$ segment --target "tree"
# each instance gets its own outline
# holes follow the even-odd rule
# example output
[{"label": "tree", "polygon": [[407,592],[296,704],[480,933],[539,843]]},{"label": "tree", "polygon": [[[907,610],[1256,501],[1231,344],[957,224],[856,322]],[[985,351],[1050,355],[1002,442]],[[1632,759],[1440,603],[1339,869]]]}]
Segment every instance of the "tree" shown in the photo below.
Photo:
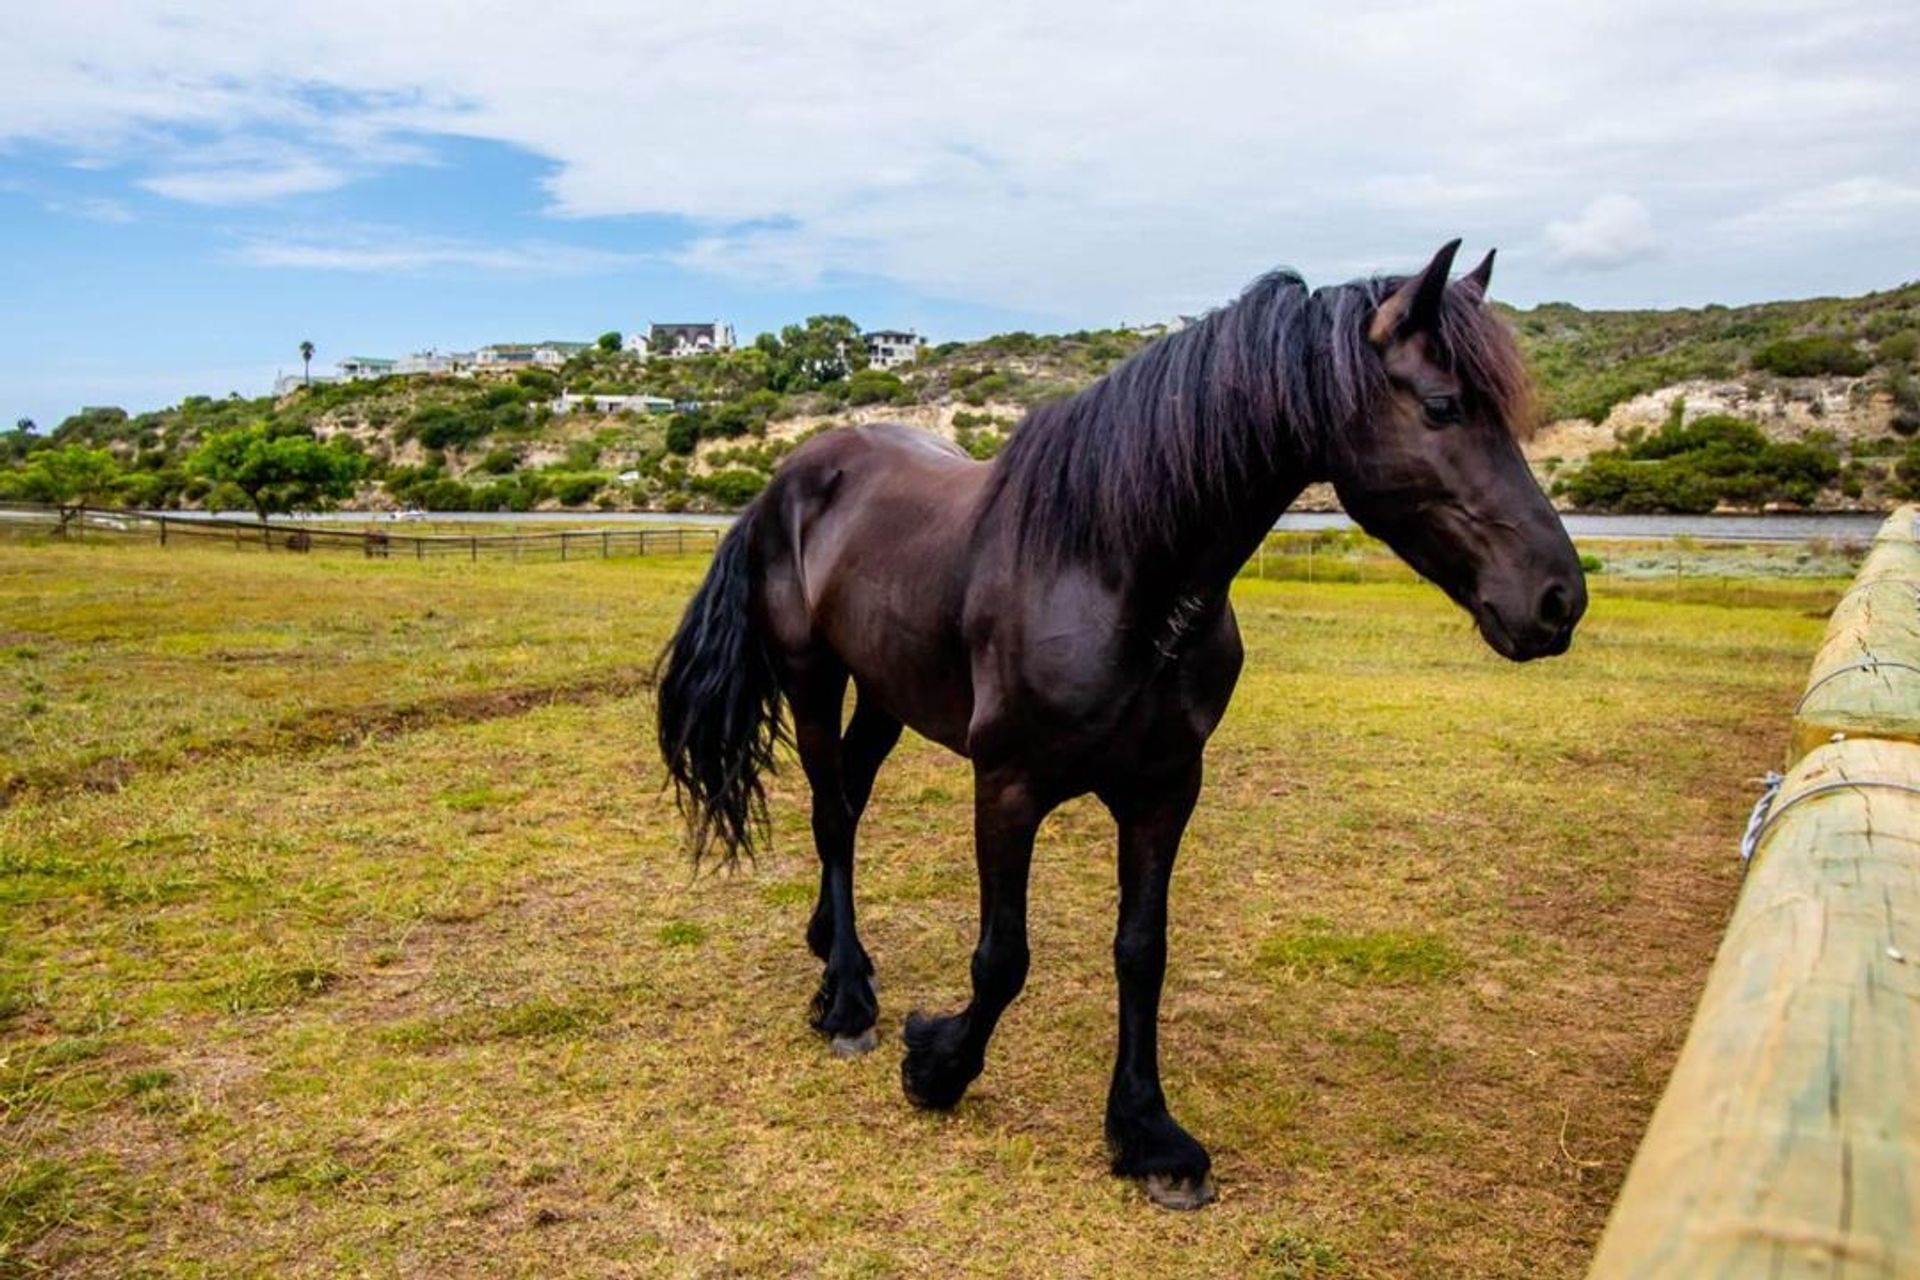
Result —
[{"label": "tree", "polygon": [[263,523],[269,513],[315,508],[349,496],[365,468],[366,458],[336,443],[323,443],[306,434],[271,435],[264,426],[258,425],[211,436],[191,457],[190,470],[215,484],[230,484],[243,493]]},{"label": "tree", "polygon": [[0,433],[0,464],[22,460],[36,450],[47,447],[49,442],[39,434],[33,421],[27,418],[21,418],[12,431]]},{"label": "tree", "polygon": [[60,532],[64,533],[69,523],[84,507],[109,503],[118,497],[122,476],[120,466],[109,449],[75,444],[33,451],[27,465],[13,475],[9,489],[24,500],[53,504],[60,508]]},{"label": "tree", "polygon": [[612,354],[616,353],[621,349],[622,341],[621,334],[617,331],[608,331],[599,335],[596,341],[596,345],[601,352]]},{"label": "tree", "polygon": [[777,339],[768,341],[766,334],[756,341],[756,348],[773,358],[773,385],[783,391],[804,390],[836,382],[867,365],[866,347],[857,325],[845,315],[819,315],[808,318],[804,326],[786,325]]},{"label": "tree", "polygon": [[700,436],[701,419],[697,414],[679,413],[669,417],[665,433],[665,446],[672,453],[684,456],[693,454]]},{"label": "tree", "polygon": [[303,385],[311,386],[310,364],[316,348],[310,340],[303,340],[299,345],[299,350],[303,363]]}]

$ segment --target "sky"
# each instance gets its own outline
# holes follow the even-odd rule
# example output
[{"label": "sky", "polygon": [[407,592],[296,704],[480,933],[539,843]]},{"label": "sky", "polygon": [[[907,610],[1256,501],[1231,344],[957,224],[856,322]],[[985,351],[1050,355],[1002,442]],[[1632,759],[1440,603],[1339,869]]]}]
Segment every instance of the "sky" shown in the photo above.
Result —
[{"label": "sky", "polygon": [[238,0],[65,0],[12,9],[0,47],[0,420],[53,425],[83,404],[155,408],[189,394],[262,394],[311,339],[319,372],[341,357],[636,330],[650,321],[728,319],[743,337],[824,311],[944,339],[1150,321],[1223,303],[1260,272],[1285,264],[1317,284],[1421,265],[1444,239],[1464,237],[1463,261],[1499,247],[1494,295],[1521,305],[1669,306],[1864,292],[1920,278],[1920,11],[1913,0],[1501,3],[1052,0],[1048,3],[880,3],[348,0],[298,6]]}]

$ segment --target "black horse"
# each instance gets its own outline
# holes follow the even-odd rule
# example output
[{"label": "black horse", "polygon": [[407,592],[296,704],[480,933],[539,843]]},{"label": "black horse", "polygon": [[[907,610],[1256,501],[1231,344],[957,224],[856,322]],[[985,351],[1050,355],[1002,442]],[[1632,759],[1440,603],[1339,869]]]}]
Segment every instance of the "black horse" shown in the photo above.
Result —
[{"label": "black horse", "polygon": [[[831,431],[799,448],[732,528],[662,659],[658,740],[700,852],[749,853],[765,819],[761,781],[783,739],[782,701],[812,794],[812,826],[823,874],[806,941],[826,965],[811,1020],[841,1054],[871,1049],[876,1012],[871,963],[854,927],[854,835],[878,771],[905,726],[973,761],[981,917],[969,1005],[953,1016],[907,1018],[902,1078],[907,1097],[923,1108],[951,1109],[983,1067],[988,1038],[1027,974],[1026,895],[1035,829],[1055,806],[1093,792],[1118,822],[1118,1052],[1104,1121],[1115,1174],[1143,1178],[1155,1203],[1194,1208],[1213,1198],[1208,1152],[1170,1116],[1158,1075],[1157,1040],[1170,870],[1201,784],[1203,746],[1226,709],[1244,658],[1228,590],[1236,573],[1306,484],[1330,480],[1350,515],[1471,613],[1488,645],[1516,662],[1565,652],[1587,598],[1575,550],[1526,466],[1515,438],[1530,422],[1524,366],[1508,329],[1483,305],[1493,258],[1449,284],[1456,240],[1415,277],[1373,279],[1310,292],[1294,274],[1267,275],[1226,308],[1147,347],[1076,397],[1035,408],[994,463],[979,464],[940,439],[899,425]],[[843,731],[842,710],[849,679],[858,697]]]}]

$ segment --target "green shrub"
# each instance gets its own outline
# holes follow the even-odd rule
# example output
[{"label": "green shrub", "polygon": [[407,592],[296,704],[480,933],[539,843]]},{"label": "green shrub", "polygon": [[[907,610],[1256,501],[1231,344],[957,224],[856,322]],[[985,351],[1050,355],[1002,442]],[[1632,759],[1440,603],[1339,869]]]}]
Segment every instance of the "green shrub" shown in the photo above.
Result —
[{"label": "green shrub", "polygon": [[605,473],[595,472],[567,473],[548,473],[545,478],[550,495],[564,505],[569,506],[581,505],[591,500],[608,482],[609,478]]},{"label": "green shrub", "polygon": [[744,468],[729,468],[701,478],[697,483],[700,490],[721,506],[731,508],[743,507],[752,501],[766,485],[769,476],[761,472]]},{"label": "green shrub", "polygon": [[1816,334],[1782,339],[1763,345],[1752,354],[1752,365],[1757,369],[1789,377],[1832,376],[1860,376],[1872,366],[1872,358],[1844,337],[1831,334]]},{"label": "green shrub", "polygon": [[899,377],[888,371],[869,368],[856,371],[847,379],[847,401],[853,405],[863,405],[893,400],[905,390],[905,385]]},{"label": "green shrub", "polygon": [[1881,339],[1875,348],[1879,363],[1891,365],[1904,365],[1913,363],[1916,354],[1920,352],[1920,331],[1905,328]]},{"label": "green shrub", "polygon": [[668,421],[665,433],[665,443],[668,450],[675,454],[685,456],[693,453],[700,437],[700,422],[697,416],[690,414],[674,414]]},{"label": "green shrub", "polygon": [[514,380],[516,385],[543,398],[549,398],[557,394],[561,385],[558,376],[549,370],[541,369],[527,368],[516,371]]},{"label": "green shrub", "polygon": [[1825,442],[1774,444],[1752,423],[1725,415],[1708,415],[1686,424],[1671,421],[1657,433],[1628,441],[1623,448],[1594,454],[1583,469],[1556,479],[1553,490],[1581,508],[1630,512],[1706,513],[1722,503],[1752,506],[1775,500],[1809,505],[1838,474],[1838,457]]}]

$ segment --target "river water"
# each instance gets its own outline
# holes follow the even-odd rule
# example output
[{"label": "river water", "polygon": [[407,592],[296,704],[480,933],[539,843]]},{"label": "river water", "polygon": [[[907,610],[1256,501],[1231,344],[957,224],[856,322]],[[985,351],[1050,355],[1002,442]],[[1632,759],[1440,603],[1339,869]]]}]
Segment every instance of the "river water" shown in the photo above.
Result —
[{"label": "river water", "polygon": [[[1561,518],[1575,540],[1665,540],[1683,537],[1705,540],[1742,542],[1869,541],[1886,518],[1878,514],[1669,515],[1608,515],[1567,513]],[[517,523],[572,524],[600,527],[655,524],[686,525],[726,525],[732,516],[687,513],[571,511],[516,513],[433,513],[430,518],[435,524],[462,523],[509,524]],[[1345,514],[1300,512],[1284,515],[1275,527],[1280,531],[1306,531],[1353,528],[1353,523]],[[330,523],[404,525],[385,513],[338,511],[296,518]],[[250,512],[216,513],[229,518],[251,519]],[[167,513],[188,518],[199,513]]]}]

